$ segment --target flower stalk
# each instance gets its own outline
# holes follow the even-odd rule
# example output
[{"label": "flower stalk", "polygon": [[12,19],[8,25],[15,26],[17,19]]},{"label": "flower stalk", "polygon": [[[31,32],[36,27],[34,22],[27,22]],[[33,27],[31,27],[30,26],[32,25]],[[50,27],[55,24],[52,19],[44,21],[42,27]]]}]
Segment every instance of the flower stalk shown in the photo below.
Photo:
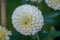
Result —
[{"label": "flower stalk", "polygon": [[38,33],[36,35],[37,40],[40,40]]}]

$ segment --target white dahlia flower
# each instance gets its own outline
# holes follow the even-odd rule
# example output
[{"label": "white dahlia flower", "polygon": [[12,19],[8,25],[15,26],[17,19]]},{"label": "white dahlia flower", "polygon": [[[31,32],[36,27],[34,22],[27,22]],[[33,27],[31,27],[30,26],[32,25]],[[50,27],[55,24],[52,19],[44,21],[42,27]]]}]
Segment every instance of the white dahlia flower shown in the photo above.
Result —
[{"label": "white dahlia flower", "polygon": [[16,30],[22,34],[27,35],[33,35],[39,31],[41,31],[41,29],[44,23],[43,24],[44,20],[40,10],[39,11],[37,7],[25,4],[26,5],[24,5],[17,7],[13,13],[12,18],[12,23]]},{"label": "white dahlia flower", "polygon": [[45,0],[45,1],[49,7],[53,8],[55,10],[60,10],[60,0]]},{"label": "white dahlia flower", "polygon": [[9,37],[10,39],[9,35],[11,35],[11,31],[6,30],[5,27],[1,27],[0,25],[0,40],[10,40]]},{"label": "white dahlia flower", "polygon": [[35,2],[39,3],[43,0],[30,0],[31,2]]}]

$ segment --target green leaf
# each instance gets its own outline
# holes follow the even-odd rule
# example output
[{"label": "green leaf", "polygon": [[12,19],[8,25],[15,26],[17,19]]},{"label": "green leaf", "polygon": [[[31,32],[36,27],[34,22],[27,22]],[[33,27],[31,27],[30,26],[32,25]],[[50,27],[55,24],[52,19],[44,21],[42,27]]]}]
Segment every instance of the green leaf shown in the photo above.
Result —
[{"label": "green leaf", "polygon": [[48,23],[51,24],[55,24],[55,22],[54,18],[57,17],[58,19],[57,15],[58,17],[60,15],[60,11],[55,11],[51,13],[44,16],[45,21],[44,22],[48,24]]}]

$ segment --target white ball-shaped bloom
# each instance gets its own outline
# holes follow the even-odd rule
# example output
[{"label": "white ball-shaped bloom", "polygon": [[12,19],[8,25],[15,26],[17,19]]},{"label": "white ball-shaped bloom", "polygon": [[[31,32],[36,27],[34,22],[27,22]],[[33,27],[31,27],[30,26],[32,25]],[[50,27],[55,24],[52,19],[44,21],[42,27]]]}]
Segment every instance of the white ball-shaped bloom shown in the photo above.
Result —
[{"label": "white ball-shaped bloom", "polygon": [[43,0],[30,0],[31,2],[35,2],[39,3]]},{"label": "white ball-shaped bloom", "polygon": [[49,7],[53,8],[55,10],[60,10],[60,0],[45,0],[45,1]]},{"label": "white ball-shaped bloom", "polygon": [[41,29],[44,23],[43,24],[44,20],[40,10],[39,11],[37,7],[25,4],[26,5],[24,5],[17,7],[13,13],[12,18],[12,23],[16,30],[22,34],[25,35],[33,35],[39,31],[41,31]]},{"label": "white ball-shaped bloom", "polygon": [[5,27],[1,27],[0,25],[0,40],[10,40],[10,39],[9,35],[13,35],[11,33],[11,31],[6,30],[6,28]]}]

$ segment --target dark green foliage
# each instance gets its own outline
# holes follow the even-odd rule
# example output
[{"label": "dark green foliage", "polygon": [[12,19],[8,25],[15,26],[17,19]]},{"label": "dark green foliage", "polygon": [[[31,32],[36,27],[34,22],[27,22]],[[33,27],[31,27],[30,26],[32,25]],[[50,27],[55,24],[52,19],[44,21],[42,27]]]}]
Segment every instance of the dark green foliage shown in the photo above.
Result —
[{"label": "dark green foliage", "polygon": [[[51,7],[50,9],[45,2],[44,1],[44,0],[39,4],[30,2],[28,3],[32,5],[38,6],[40,10],[41,10],[44,17],[44,21],[45,19],[44,23],[45,23],[43,27],[41,32],[38,33],[40,38],[40,40],[56,40],[54,38],[58,36],[60,36],[60,31],[57,31],[56,30],[56,26],[58,30],[59,29],[60,30],[59,27],[60,29],[60,11],[56,10],[58,11],[54,11]],[[7,22],[7,28],[6,26],[7,29],[12,31],[13,35],[11,36],[11,40],[32,40],[35,39],[30,36],[25,36],[16,31],[12,24],[12,19],[11,19],[13,11],[15,10],[15,8],[19,6],[24,4],[25,2],[22,0],[6,0],[6,10],[7,14],[6,12],[7,16],[6,14]]]}]

